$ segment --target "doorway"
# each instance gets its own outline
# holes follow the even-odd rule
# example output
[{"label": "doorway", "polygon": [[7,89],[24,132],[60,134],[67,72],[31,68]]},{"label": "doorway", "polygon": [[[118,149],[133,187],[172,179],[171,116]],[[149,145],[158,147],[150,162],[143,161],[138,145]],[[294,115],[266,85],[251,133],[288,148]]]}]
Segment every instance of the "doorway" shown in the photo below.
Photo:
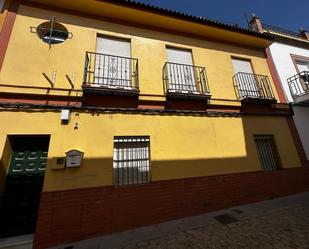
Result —
[{"label": "doorway", "polygon": [[45,170],[47,162],[48,149],[50,137],[48,136],[10,136],[8,137],[11,155],[10,161],[8,165],[3,197],[0,208],[0,237],[7,237],[34,233],[35,231],[37,216],[44,179]]}]

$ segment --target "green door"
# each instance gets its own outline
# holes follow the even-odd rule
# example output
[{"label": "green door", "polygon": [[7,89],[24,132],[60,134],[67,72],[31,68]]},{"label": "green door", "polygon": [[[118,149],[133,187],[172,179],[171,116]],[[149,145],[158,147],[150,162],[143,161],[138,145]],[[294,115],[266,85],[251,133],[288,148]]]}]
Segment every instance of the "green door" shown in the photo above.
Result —
[{"label": "green door", "polygon": [[35,230],[36,220],[44,178],[45,169],[47,161],[49,138],[43,137],[15,137],[12,142],[12,155],[6,181],[4,195],[0,210],[0,237],[5,237],[24,234],[33,233]]}]

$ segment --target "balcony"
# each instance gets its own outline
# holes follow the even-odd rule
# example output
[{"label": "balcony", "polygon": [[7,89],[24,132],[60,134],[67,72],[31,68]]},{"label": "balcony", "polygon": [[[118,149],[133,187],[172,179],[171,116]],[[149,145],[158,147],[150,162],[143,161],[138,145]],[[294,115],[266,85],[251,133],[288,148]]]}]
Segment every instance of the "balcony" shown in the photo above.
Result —
[{"label": "balcony", "polygon": [[139,92],[138,77],[138,60],[131,58],[118,56],[102,54],[90,52],[86,52],[85,61],[84,73],[83,86],[83,92],[87,94],[106,95],[138,96]]},{"label": "balcony", "polygon": [[165,93],[168,98],[188,99],[203,100],[207,100],[211,97],[207,81],[206,71],[204,67],[193,66],[181,64],[166,62],[163,68],[163,73],[164,87]]},{"label": "balcony", "polygon": [[263,104],[263,103],[267,104],[276,103],[277,101],[272,90],[268,76],[240,72],[233,76],[234,87],[236,94],[237,98],[243,102],[252,103],[259,103]]},{"label": "balcony", "polygon": [[291,94],[293,98],[296,103],[309,103],[309,73],[308,71],[304,71],[302,72],[297,74],[287,79],[288,84]]}]

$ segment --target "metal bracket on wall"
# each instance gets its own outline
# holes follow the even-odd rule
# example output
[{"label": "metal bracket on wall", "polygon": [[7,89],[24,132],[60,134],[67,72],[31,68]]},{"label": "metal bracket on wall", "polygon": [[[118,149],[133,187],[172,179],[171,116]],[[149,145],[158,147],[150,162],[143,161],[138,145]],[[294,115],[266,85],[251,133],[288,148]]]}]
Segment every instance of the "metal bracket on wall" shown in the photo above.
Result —
[{"label": "metal bracket on wall", "polygon": [[75,77],[75,72],[71,74],[73,75],[71,77],[67,74],[66,73],[66,77],[71,86],[72,89],[74,89]]},{"label": "metal bracket on wall", "polygon": [[56,70],[53,70],[52,76],[51,78],[49,77],[48,76],[44,71],[42,74],[49,83],[50,83],[51,87],[54,87],[56,78]]}]

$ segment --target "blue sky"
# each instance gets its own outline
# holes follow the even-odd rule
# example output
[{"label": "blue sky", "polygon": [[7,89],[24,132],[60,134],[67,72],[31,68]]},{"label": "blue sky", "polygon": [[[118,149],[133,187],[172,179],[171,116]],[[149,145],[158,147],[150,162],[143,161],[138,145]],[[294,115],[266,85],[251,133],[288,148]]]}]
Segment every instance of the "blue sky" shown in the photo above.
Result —
[{"label": "blue sky", "polygon": [[209,18],[232,23],[236,23],[246,27],[246,23],[244,13],[246,11],[248,15],[254,13],[261,18],[262,22],[282,27],[288,29],[298,31],[301,27],[309,31],[309,0],[231,0],[138,0],[138,1],[150,4],[175,10],[198,16],[204,16]]}]

